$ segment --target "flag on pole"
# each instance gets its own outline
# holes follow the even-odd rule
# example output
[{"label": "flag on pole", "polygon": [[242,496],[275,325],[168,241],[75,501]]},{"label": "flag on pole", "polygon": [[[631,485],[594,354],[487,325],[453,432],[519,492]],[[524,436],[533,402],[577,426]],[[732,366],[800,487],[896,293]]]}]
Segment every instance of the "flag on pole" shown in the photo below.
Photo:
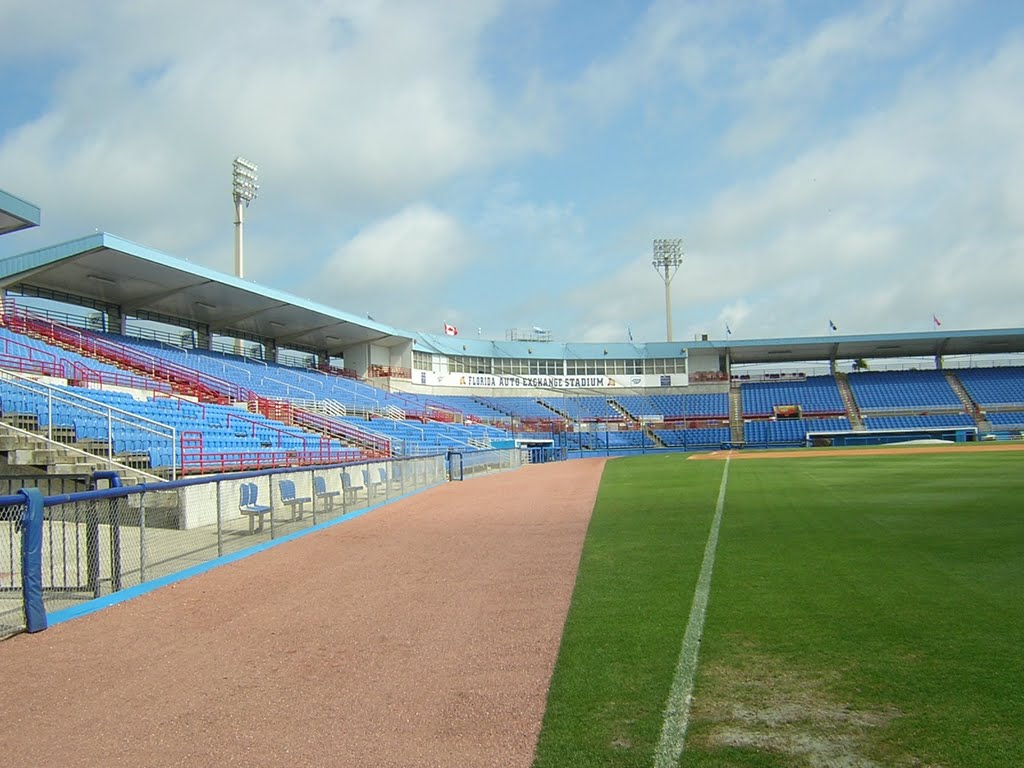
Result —
[{"label": "flag on pole", "polygon": [[627,330],[629,341],[632,343],[634,340],[633,335],[631,329],[631,327],[627,326]]},{"label": "flag on pole", "polygon": [[731,328],[730,329],[728,322],[726,325],[726,330],[727,338],[729,335],[730,337],[732,333]]},{"label": "flag on pole", "polygon": [[458,329],[454,326],[447,323],[443,324],[445,334],[451,336],[458,336]]},{"label": "flag on pole", "polygon": [[941,322],[934,313],[932,319],[935,326],[936,327],[937,327],[941,326]]},{"label": "flag on pole", "polygon": [[829,326],[831,331],[838,331],[837,327],[831,319],[829,319]]}]

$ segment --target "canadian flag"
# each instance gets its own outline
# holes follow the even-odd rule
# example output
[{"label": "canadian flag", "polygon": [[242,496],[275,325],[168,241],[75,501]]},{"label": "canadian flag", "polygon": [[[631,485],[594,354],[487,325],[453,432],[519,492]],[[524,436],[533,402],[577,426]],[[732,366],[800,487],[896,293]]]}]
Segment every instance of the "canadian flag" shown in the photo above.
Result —
[{"label": "canadian flag", "polygon": [[446,335],[453,336],[458,336],[458,330],[456,327],[446,323],[444,323],[444,331]]}]

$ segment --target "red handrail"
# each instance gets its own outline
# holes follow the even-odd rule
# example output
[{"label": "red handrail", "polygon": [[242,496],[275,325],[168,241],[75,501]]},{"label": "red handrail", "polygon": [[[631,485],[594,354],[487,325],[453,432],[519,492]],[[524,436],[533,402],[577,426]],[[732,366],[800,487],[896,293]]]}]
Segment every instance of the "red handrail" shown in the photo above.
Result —
[{"label": "red handrail", "polygon": [[17,371],[23,373],[32,373],[57,377],[62,377],[63,372],[59,365],[43,361],[10,356],[4,354],[0,354],[0,368]]},{"label": "red handrail", "polygon": [[360,450],[332,449],[322,440],[318,447],[310,450],[278,450],[207,452],[204,447],[204,438],[201,432],[192,431],[182,433],[180,439],[182,461],[181,474],[200,474],[204,473],[267,469],[288,466],[317,466],[350,463],[374,457]]}]

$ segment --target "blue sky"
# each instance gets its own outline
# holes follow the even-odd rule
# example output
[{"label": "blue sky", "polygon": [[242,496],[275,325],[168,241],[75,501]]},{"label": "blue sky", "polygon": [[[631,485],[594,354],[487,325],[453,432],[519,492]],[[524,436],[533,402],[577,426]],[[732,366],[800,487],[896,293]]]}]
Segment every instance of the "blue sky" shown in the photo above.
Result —
[{"label": "blue sky", "polygon": [[45,4],[0,0],[5,42],[0,51],[0,187],[41,207],[43,226],[0,239],[0,257],[103,230],[226,273],[233,271],[230,163],[237,154],[259,163],[261,194],[246,212],[246,278],[402,328],[439,333],[445,321],[470,335],[502,339],[507,329],[543,327],[560,340],[615,341],[664,339],[663,283],[650,264],[653,238],[682,237],[686,256],[672,286],[675,338],[706,334],[744,338],[826,334],[831,318],[842,333],[930,330],[933,312],[947,329],[1024,326],[1024,3],[941,0],[874,2],[658,2],[554,0],[179,2],[93,0],[52,13]]}]

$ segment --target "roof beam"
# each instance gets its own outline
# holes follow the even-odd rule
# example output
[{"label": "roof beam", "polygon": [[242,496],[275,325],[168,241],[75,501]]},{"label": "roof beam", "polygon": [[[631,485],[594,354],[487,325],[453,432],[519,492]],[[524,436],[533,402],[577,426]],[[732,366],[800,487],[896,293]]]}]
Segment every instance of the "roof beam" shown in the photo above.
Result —
[{"label": "roof beam", "polygon": [[275,337],[278,342],[287,342],[294,339],[308,334],[335,328],[341,328],[352,324],[345,321],[336,321],[321,325],[309,327],[305,327],[293,333],[280,335]]},{"label": "roof beam", "polygon": [[243,313],[220,318],[217,326],[217,330],[226,330],[236,323],[248,320],[270,311],[290,306],[292,306],[284,302],[275,302],[274,304],[262,307]]},{"label": "roof beam", "polygon": [[180,294],[211,283],[213,281],[207,280],[156,292],[133,298],[131,305],[126,305],[125,309],[129,314],[133,314],[139,310],[144,310],[153,303],[161,301],[166,298]]}]

